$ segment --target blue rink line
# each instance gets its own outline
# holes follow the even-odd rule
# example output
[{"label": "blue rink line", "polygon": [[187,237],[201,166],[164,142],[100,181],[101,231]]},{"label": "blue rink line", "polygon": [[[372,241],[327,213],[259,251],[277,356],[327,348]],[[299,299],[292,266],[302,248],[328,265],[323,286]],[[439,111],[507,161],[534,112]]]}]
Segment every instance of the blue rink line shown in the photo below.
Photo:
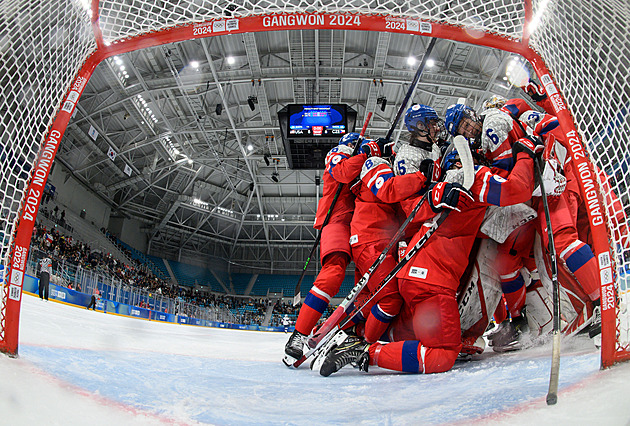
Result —
[{"label": "blue rink line", "polygon": [[[543,399],[548,389],[550,357],[520,353],[497,355],[485,352],[478,360],[457,364],[450,372],[433,375],[397,374],[371,366],[368,375],[348,367],[326,379],[304,366],[297,371],[288,369],[279,362],[242,361],[142,352],[98,351],[42,347],[23,344],[20,348],[20,357],[58,378],[91,392],[123,404],[182,421],[218,424],[260,425],[299,424],[434,424],[470,421],[526,406],[533,401]],[[595,353],[562,355],[560,375],[560,390],[580,382],[599,371],[599,355]]]}]

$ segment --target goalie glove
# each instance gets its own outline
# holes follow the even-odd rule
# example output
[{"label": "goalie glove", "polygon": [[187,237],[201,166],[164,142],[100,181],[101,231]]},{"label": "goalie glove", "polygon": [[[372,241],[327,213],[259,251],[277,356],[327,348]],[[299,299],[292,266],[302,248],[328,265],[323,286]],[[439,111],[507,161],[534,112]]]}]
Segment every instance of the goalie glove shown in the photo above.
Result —
[{"label": "goalie glove", "polygon": [[455,183],[440,182],[430,187],[429,204],[432,210],[436,213],[438,213],[445,209],[458,211],[459,212],[470,206],[474,201],[472,196],[469,191],[465,189],[462,185]]},{"label": "goalie glove", "polygon": [[539,102],[547,98],[547,94],[545,93],[544,89],[531,80],[530,79],[527,85],[521,87],[535,102]]},{"label": "goalie glove", "polygon": [[512,147],[512,152],[513,160],[516,164],[518,154],[522,152],[526,153],[528,156],[534,160],[540,157],[544,149],[544,145],[542,141],[538,138],[527,136],[520,139],[515,142]]},{"label": "goalie glove", "polygon": [[365,153],[369,157],[374,156],[386,158],[390,157],[392,154],[392,144],[388,139],[380,138],[376,140],[365,139],[362,143],[360,148],[361,152]]}]

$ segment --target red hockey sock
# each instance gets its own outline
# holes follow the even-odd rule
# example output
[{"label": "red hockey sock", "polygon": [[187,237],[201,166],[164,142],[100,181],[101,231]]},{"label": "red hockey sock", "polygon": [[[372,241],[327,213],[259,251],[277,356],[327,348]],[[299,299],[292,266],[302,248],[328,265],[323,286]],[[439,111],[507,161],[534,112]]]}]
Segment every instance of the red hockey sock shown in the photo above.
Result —
[{"label": "red hockey sock", "polygon": [[377,341],[385,332],[390,323],[395,316],[395,314],[388,313],[378,304],[373,306],[365,324],[365,328],[364,335],[367,341],[371,343]]},{"label": "red hockey sock", "polygon": [[526,288],[524,285],[515,291],[510,293],[504,293],[504,295],[510,315],[513,317],[519,316],[525,304],[526,294]]},{"label": "red hockey sock", "polygon": [[461,349],[461,345],[451,348],[427,348],[421,345],[419,341],[404,341],[390,343],[383,345],[376,343],[370,346],[369,350],[370,356],[370,365],[374,365],[392,370],[413,373],[426,373],[424,374],[444,372],[451,369]]},{"label": "red hockey sock", "polygon": [[495,311],[494,316],[494,320],[496,324],[500,324],[501,323],[507,319],[507,311],[506,306],[505,295],[503,295]]},{"label": "red hockey sock", "polygon": [[593,300],[599,299],[600,295],[599,286],[599,275],[596,260],[589,246],[579,240],[564,250],[560,255],[565,261],[568,268],[573,274],[586,294]]},{"label": "red hockey sock", "polygon": [[314,286],[306,296],[305,301],[300,310],[299,316],[296,321],[295,329],[299,332],[306,335],[310,334],[314,326],[315,326],[328,305],[328,301],[323,295],[319,295],[316,293],[317,289]]}]

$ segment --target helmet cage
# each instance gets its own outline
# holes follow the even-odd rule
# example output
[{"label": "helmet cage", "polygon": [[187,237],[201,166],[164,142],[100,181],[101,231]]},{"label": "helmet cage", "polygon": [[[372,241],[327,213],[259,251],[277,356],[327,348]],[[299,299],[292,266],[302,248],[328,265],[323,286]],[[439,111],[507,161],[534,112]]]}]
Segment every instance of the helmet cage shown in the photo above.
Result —
[{"label": "helmet cage", "polygon": [[340,138],[339,145],[343,145],[347,146],[353,149],[360,136],[360,134],[355,132],[345,134],[341,139]]}]

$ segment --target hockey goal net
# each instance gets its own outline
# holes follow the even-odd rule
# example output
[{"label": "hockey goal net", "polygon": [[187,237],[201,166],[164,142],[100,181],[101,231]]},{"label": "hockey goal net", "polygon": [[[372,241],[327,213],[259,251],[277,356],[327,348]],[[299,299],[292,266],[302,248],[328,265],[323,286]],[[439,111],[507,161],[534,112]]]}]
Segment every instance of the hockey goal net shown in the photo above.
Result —
[{"label": "hockey goal net", "polygon": [[601,274],[603,332],[602,365],[607,366],[630,355],[627,276],[630,254],[625,216],[630,206],[628,198],[630,129],[630,83],[626,75],[630,65],[630,33],[624,30],[630,20],[630,12],[623,0],[585,2],[581,0],[434,0],[419,2],[397,1],[246,0],[213,2],[194,0],[4,0],[0,2],[1,89],[0,106],[2,113],[0,155],[0,184],[2,200],[0,219],[0,262],[3,266],[0,299],[0,351],[17,354],[19,313],[23,278],[34,222],[54,156],[83,89],[97,64],[109,57],[142,48],[196,38],[248,32],[299,29],[343,29],[396,32],[455,40],[515,52],[528,60],[551,97],[556,113],[571,143],[572,158],[579,173],[580,184],[587,207],[594,249]]}]

